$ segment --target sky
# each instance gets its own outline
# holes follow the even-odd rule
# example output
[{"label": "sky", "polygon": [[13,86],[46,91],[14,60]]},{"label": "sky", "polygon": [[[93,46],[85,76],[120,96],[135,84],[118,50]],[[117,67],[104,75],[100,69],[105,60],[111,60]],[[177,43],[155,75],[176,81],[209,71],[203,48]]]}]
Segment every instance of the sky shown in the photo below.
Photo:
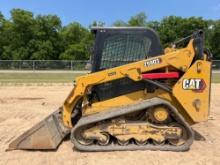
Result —
[{"label": "sky", "polygon": [[94,20],[99,21],[105,22],[107,26],[111,26],[114,21],[118,20],[122,20],[127,21],[132,16],[136,14],[141,12],[145,12],[148,17],[148,20],[160,20],[164,17],[172,15],[185,17],[196,16],[200,16],[206,19],[220,19],[220,0],[0,0],[0,10],[6,18],[10,18],[10,11],[14,8],[19,8],[31,11],[36,15],[54,14],[60,17],[64,26],[72,22],[76,21],[80,23],[85,26],[89,26]]}]

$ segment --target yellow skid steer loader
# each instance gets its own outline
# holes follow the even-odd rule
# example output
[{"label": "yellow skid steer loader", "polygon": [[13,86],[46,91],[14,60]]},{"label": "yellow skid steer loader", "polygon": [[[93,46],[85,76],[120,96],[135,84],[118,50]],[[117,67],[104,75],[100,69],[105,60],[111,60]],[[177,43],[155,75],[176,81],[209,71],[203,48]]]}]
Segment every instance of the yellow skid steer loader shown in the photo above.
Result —
[{"label": "yellow skid steer loader", "polygon": [[175,44],[170,48],[163,49],[157,35],[153,30],[146,28],[112,28],[93,28],[92,31],[95,36],[95,42],[94,49],[91,59],[91,73],[76,78],[74,87],[65,101],[62,107],[35,126],[13,141],[9,146],[8,150],[20,149],[43,150],[47,150],[56,149],[66,136],[69,136],[76,149],[83,151],[101,151],[124,150],[155,150],[184,151],[188,150],[194,139],[194,131],[191,127],[192,125],[200,122],[207,121],[209,112],[210,94],[211,60],[211,54],[208,50],[203,48],[203,31],[198,31]]}]

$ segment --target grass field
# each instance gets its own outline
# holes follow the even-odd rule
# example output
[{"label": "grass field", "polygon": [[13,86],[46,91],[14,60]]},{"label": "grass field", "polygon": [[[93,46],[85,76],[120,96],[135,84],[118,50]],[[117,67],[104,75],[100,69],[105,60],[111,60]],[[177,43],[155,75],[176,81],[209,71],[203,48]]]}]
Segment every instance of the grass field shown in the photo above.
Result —
[{"label": "grass field", "polygon": [[220,73],[213,73],[212,76],[212,82],[216,83],[220,83]]},{"label": "grass field", "polygon": [[85,74],[85,73],[67,72],[23,72],[25,73],[19,72],[14,72],[16,73],[10,72],[6,73],[2,72],[1,74],[0,72],[0,83],[70,83],[74,81],[75,77]]},{"label": "grass field", "polygon": [[[82,75],[87,73],[85,72],[58,72],[60,71],[54,72],[55,71],[50,72],[44,71],[40,71],[42,72],[0,72],[0,82],[1,84],[14,83],[72,83],[75,78],[76,77]],[[212,78],[212,82],[216,83],[220,83],[220,73],[213,73]]]}]

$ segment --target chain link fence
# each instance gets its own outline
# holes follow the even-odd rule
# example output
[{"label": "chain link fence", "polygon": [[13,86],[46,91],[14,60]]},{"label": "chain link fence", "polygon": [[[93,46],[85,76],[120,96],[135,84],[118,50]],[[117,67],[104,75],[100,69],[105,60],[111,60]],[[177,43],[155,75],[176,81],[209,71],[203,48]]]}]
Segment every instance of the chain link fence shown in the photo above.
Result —
[{"label": "chain link fence", "polygon": [[213,60],[212,64],[213,70],[219,70],[220,72],[220,60]]},{"label": "chain link fence", "polygon": [[86,70],[86,66],[88,62],[89,61],[78,61],[54,60],[0,60],[0,70]]},{"label": "chain link fence", "polygon": [[[86,66],[88,63],[88,61],[69,61],[63,60],[65,61],[57,60],[0,60],[0,70],[77,70],[82,71],[87,70],[86,67]],[[212,66],[213,68],[213,70],[220,71],[220,60],[213,60]]]}]

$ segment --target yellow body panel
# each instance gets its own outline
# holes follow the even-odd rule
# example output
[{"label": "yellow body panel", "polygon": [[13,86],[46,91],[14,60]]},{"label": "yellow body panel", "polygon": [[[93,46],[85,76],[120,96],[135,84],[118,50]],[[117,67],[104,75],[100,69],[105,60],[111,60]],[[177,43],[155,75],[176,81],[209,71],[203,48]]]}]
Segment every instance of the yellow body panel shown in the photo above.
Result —
[{"label": "yellow body panel", "polygon": [[174,97],[170,94],[162,90],[158,89],[153,93],[145,93],[147,92],[143,90],[135,92],[120,96],[110,99],[92,104],[92,106],[87,106],[83,108],[83,110],[82,115],[85,116],[91,115],[96,113],[103,112],[115,107],[126,105],[133,104],[136,102],[143,100],[152,99],[150,98],[158,97],[165,100],[169,101],[171,104],[175,106],[181,115],[183,115],[185,119],[189,124],[193,124],[193,122],[189,116],[185,112],[183,108]]},{"label": "yellow body panel", "polygon": [[[209,79],[210,73],[205,77],[206,72],[202,73],[203,72],[197,73],[199,75],[192,75],[196,73],[190,67],[195,56],[195,53],[193,45],[193,40],[191,40],[186,48],[178,49],[174,49],[166,54],[152,58],[109,69],[93,73],[80,77],[76,79],[76,84],[74,88],[69,95],[65,102],[63,106],[63,119],[64,125],[71,128],[73,126],[71,122],[71,115],[74,108],[77,102],[85,96],[87,91],[91,87],[95,85],[100,84],[127,77],[135,81],[142,81],[142,73],[146,73],[154,71],[160,69],[164,69],[164,71],[168,71],[167,69],[171,67],[181,72],[186,73],[183,75],[189,77],[187,78],[199,76],[205,79],[207,86],[209,86]],[[176,86],[175,84],[174,95],[177,97],[178,101],[175,100],[175,97],[170,96],[170,94],[163,92],[147,94],[147,95],[142,91],[140,91],[107,100],[101,102],[93,103],[91,107],[87,106],[83,108],[83,115],[88,115],[99,112],[104,111],[112,107],[123,105],[131,104],[141,99],[148,99],[154,97],[161,97],[169,100],[172,104],[176,104],[176,107],[179,108],[179,112],[184,116],[189,123],[200,121],[204,121],[208,116],[202,111],[206,111],[207,105],[205,105],[204,110],[194,113],[190,112],[195,110],[192,106],[187,106],[184,104],[191,104],[191,102],[186,102],[190,100],[188,98],[183,103],[181,99],[185,96],[189,98],[193,95],[193,97],[202,97],[207,98],[208,92],[207,92],[202,95],[194,95],[193,92],[188,92],[180,90],[181,82],[182,81],[178,81]],[[210,62],[203,61],[204,66]],[[199,114],[199,117],[191,116],[192,115],[196,115]],[[185,110],[178,104],[180,103],[185,109]],[[178,91],[182,91],[182,93],[178,93]],[[205,89],[208,90],[208,88]]]},{"label": "yellow body panel", "polygon": [[83,109],[83,116],[89,115],[100,112],[101,111],[105,111],[111,108],[117,107],[120,106],[132,104],[135,102],[152,98],[157,96],[158,97],[171,101],[171,96],[167,93],[161,90],[157,90],[157,92],[153,93],[146,93],[146,92],[142,90],[140,91],[139,91],[131,93],[117,97],[103,101],[91,104],[93,105],[91,106],[89,106]]},{"label": "yellow body panel", "polygon": [[[210,99],[209,101],[210,91],[210,86],[211,66],[211,62],[198,60],[192,66],[179,80],[176,84],[173,89],[173,94],[184,108],[189,115],[193,120],[195,122],[199,122],[206,121],[208,118],[208,113],[209,105]],[[204,82],[200,83],[202,84],[204,89],[200,90],[193,90],[195,89],[197,84],[194,83],[193,80],[201,80]],[[191,88],[189,85],[189,89],[184,89],[184,81],[188,81],[188,86],[191,82]]]}]

